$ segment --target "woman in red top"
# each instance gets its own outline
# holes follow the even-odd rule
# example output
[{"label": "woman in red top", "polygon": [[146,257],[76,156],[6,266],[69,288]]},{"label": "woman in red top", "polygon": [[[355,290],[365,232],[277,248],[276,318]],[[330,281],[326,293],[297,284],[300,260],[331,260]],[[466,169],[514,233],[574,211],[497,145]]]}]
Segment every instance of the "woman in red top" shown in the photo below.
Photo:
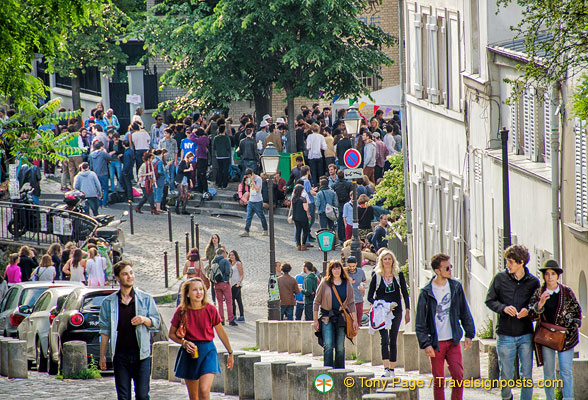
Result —
[{"label": "woman in red top", "polygon": [[[220,372],[216,348],[213,341],[214,337],[213,327],[229,353],[227,366],[231,371],[233,367],[233,354],[228,337],[221,324],[221,320],[216,307],[208,303],[206,286],[201,278],[191,278],[182,286],[181,302],[172,319],[169,334],[171,340],[182,345],[177,357],[175,365],[175,377],[185,379],[190,400],[206,400],[210,398],[210,390],[215,374]],[[181,324],[186,328],[184,338],[177,335]]]}]

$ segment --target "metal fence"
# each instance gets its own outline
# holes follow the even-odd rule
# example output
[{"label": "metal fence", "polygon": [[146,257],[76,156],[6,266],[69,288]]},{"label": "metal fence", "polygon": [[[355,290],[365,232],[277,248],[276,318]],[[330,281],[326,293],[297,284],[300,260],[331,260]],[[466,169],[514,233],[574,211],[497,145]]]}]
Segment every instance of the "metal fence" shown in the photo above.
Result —
[{"label": "metal fence", "polygon": [[75,242],[80,248],[94,234],[99,225],[96,220],[86,215],[75,212],[56,209],[51,207],[9,202],[0,202],[0,241],[11,241],[25,244],[27,243],[40,245],[45,244]]}]

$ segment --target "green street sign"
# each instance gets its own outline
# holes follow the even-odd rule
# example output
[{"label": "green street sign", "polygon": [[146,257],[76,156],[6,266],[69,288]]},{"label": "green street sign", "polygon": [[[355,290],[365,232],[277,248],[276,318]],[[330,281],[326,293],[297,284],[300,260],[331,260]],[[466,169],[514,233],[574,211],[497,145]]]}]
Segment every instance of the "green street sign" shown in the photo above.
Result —
[{"label": "green street sign", "polygon": [[320,250],[324,252],[327,252],[332,250],[334,246],[335,242],[335,234],[333,231],[326,229],[322,229],[317,232],[317,240]]}]

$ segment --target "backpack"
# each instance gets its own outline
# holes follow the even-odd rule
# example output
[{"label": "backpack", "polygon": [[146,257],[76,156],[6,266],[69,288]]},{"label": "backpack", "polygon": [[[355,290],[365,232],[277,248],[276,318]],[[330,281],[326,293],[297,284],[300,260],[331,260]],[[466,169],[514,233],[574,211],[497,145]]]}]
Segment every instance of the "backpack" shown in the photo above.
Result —
[{"label": "backpack", "polygon": [[211,280],[215,283],[219,283],[223,282],[224,275],[220,267],[219,263],[213,263],[211,267],[210,276],[211,274]]}]

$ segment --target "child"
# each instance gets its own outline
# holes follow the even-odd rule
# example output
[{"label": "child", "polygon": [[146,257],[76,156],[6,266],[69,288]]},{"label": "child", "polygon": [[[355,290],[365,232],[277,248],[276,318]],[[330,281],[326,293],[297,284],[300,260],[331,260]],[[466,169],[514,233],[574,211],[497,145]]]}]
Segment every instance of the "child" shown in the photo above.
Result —
[{"label": "child", "polygon": [[20,267],[18,266],[19,260],[19,256],[16,252],[9,255],[9,264],[6,269],[5,274],[5,279],[7,280],[8,286],[11,286],[22,281],[22,275]]}]

